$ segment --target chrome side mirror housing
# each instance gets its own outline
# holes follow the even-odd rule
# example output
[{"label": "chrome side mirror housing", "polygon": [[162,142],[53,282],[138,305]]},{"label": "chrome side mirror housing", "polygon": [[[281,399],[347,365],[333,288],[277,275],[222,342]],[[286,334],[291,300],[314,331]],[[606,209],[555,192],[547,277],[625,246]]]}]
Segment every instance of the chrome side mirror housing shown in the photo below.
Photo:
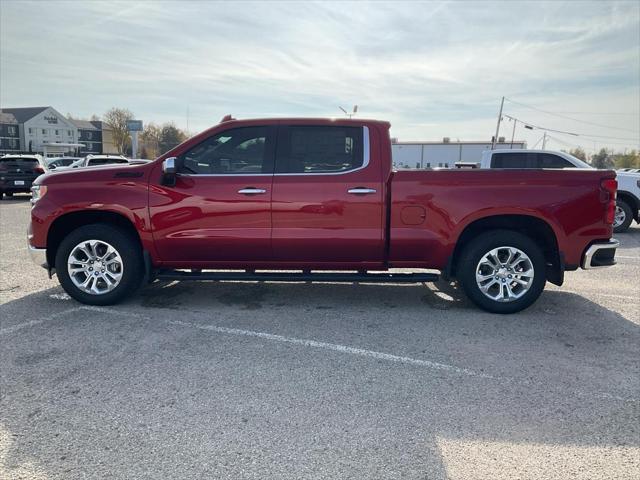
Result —
[{"label": "chrome side mirror housing", "polygon": [[176,173],[176,157],[169,157],[164,160],[162,166],[164,175],[175,175]]},{"label": "chrome side mirror housing", "polygon": [[169,157],[164,160],[162,164],[162,169],[163,175],[162,184],[168,186],[175,186],[177,169],[176,168],[176,157]]}]

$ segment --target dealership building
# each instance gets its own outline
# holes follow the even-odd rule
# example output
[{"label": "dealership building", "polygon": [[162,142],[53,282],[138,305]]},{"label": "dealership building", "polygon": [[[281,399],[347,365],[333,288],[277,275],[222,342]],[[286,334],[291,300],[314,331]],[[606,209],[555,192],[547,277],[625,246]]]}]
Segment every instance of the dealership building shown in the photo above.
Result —
[{"label": "dealership building", "polygon": [[51,106],[45,107],[7,108],[0,109],[0,154],[21,152],[28,153],[46,153],[50,155],[79,155],[107,153],[116,153],[117,149],[113,146],[111,133],[101,121],[86,121],[67,118]]},{"label": "dealership building", "polygon": [[[408,142],[402,142],[392,139],[392,157],[394,167],[400,169],[452,168],[459,162],[470,163],[480,163],[483,151],[492,149],[491,141],[457,141],[453,142],[448,138],[444,138],[441,142],[424,141]],[[526,141],[505,142],[504,137],[500,137],[500,141],[496,143],[495,149],[519,149],[526,148]]]}]

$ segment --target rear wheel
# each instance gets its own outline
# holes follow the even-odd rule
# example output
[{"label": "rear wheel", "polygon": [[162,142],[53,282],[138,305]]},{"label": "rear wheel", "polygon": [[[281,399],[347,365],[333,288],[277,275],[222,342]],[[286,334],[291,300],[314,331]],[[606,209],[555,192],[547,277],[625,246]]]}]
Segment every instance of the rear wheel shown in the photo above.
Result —
[{"label": "rear wheel", "polygon": [[631,208],[623,199],[618,199],[616,203],[614,222],[613,226],[614,228],[614,232],[619,233],[626,231],[629,227],[633,219],[633,213]]},{"label": "rear wheel", "polygon": [[99,224],[94,224],[81,227],[69,234],[61,243],[56,254],[56,272],[63,288],[70,296],[83,303],[93,305],[107,305],[117,303],[135,291],[140,285],[143,275],[142,257],[138,242],[127,232],[111,226]]},{"label": "rear wheel", "polygon": [[457,276],[467,296],[477,305],[487,311],[494,313],[513,313],[523,310],[535,302],[542,292],[546,282],[545,261],[541,249],[528,237],[517,232],[506,230],[494,230],[480,235],[465,246],[457,264]]}]

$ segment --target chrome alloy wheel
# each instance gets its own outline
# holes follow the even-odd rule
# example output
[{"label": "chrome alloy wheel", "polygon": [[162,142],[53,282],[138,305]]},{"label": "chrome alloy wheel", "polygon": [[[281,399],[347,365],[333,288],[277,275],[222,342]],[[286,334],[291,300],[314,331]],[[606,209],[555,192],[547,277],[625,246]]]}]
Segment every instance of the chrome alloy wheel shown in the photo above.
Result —
[{"label": "chrome alloy wheel", "polygon": [[615,213],[613,227],[616,228],[620,226],[625,222],[626,218],[626,214],[624,209],[617,205],[616,205],[615,209]]},{"label": "chrome alloy wheel", "polygon": [[121,256],[113,246],[103,241],[93,239],[83,241],[74,247],[69,255],[67,262],[68,273],[71,280],[78,289],[86,293],[94,295],[100,295],[110,292],[119,285],[122,279],[124,268]]},{"label": "chrome alloy wheel", "polygon": [[522,297],[530,288],[533,282],[534,274],[534,268],[531,259],[520,249],[508,246],[502,246],[493,249],[485,254],[480,260],[476,268],[476,283],[482,293],[489,298],[498,302],[512,302]]}]

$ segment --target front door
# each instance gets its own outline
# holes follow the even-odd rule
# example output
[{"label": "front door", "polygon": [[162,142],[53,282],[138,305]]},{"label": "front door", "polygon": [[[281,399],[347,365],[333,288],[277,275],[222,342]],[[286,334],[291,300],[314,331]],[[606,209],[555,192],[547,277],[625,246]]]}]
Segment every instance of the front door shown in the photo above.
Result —
[{"label": "front door", "polygon": [[206,267],[213,267],[237,262],[268,261],[272,259],[271,240],[271,203],[275,138],[275,127],[267,126],[233,128],[215,134],[176,158],[177,178],[175,186],[155,185],[150,190],[150,212],[155,244],[159,257],[163,262]]},{"label": "front door", "polygon": [[311,265],[317,268],[375,262],[382,262],[384,249],[383,230],[383,190],[379,163],[370,164],[369,132],[367,127],[331,125],[300,125],[293,124],[279,126],[272,200],[273,244],[274,258],[279,261]]}]

